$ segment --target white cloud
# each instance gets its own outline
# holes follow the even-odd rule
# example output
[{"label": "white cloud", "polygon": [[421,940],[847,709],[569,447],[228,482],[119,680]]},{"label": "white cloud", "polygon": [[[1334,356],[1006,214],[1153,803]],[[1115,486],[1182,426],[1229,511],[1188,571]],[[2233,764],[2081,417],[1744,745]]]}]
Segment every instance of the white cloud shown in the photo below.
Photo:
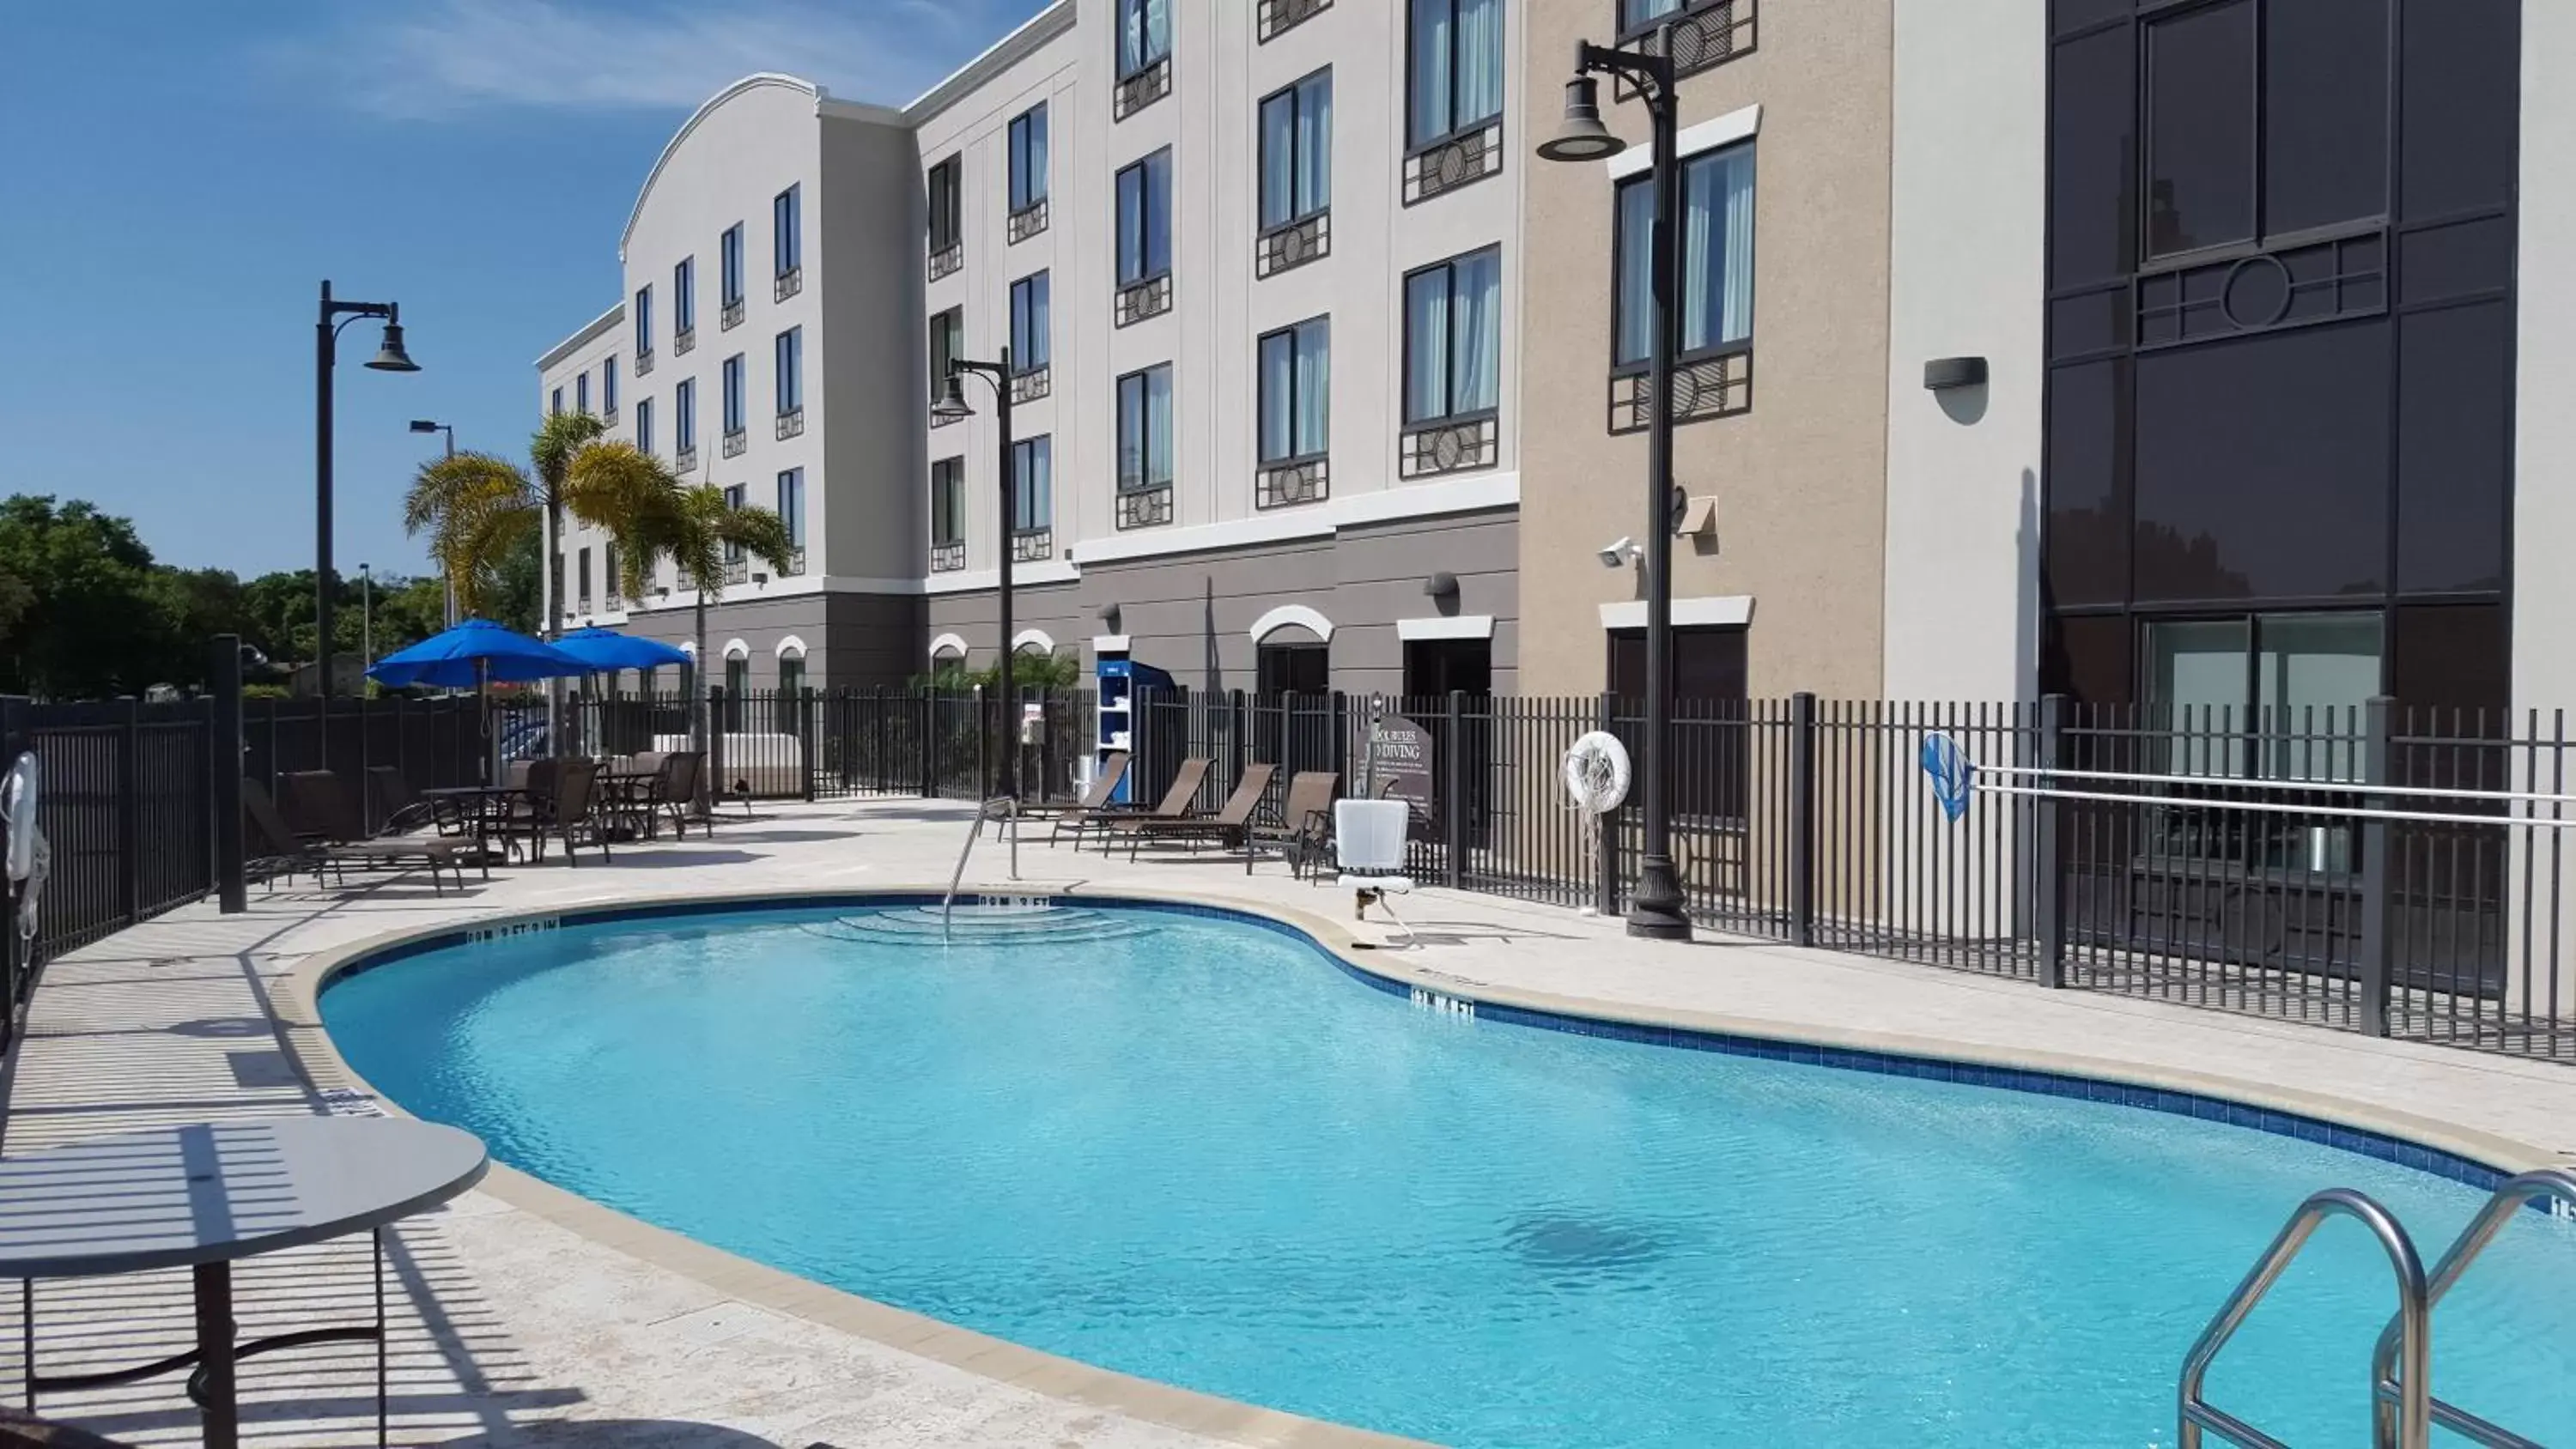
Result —
[{"label": "white cloud", "polygon": [[439,119],[502,108],[591,110],[690,109],[730,81],[757,71],[780,71],[816,81],[838,97],[893,103],[907,101],[1035,11],[1040,0],[708,0],[602,5],[560,0],[430,0],[416,5],[367,7],[365,18],[322,36],[300,38],[271,48],[272,59],[305,81],[327,79],[332,91],[359,109],[399,119]]}]

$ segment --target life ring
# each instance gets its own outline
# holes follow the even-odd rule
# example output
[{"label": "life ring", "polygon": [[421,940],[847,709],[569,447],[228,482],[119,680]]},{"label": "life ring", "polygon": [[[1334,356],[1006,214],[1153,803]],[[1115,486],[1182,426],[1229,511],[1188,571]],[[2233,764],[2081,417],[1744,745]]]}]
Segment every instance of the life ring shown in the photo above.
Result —
[{"label": "life ring", "polygon": [[12,882],[24,883],[36,870],[38,797],[41,771],[39,759],[31,753],[22,753],[0,779],[0,819],[5,819],[6,841],[6,874]]},{"label": "life ring", "polygon": [[1621,740],[1606,731],[1591,731],[1577,738],[1561,758],[1561,776],[1575,806],[1594,817],[1616,810],[1624,800],[1631,780],[1630,758]]}]

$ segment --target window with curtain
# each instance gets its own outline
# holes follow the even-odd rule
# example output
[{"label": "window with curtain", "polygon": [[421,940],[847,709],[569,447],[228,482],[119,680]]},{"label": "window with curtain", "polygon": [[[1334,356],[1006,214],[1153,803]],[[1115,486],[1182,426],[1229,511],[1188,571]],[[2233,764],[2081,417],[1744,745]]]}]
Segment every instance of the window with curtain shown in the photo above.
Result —
[{"label": "window with curtain", "polygon": [[674,332],[688,332],[694,330],[694,257],[683,259],[675,265],[673,273]]},{"label": "window with curtain", "polygon": [[929,322],[929,344],[930,396],[934,402],[944,396],[947,380],[953,361],[962,355],[964,346],[962,307],[950,309],[931,318]]},{"label": "window with curtain", "polygon": [[634,436],[635,445],[639,451],[650,455],[654,448],[652,399],[648,398],[639,399],[635,409]]},{"label": "window with curtain", "polygon": [[802,409],[801,325],[778,333],[775,340],[776,413],[783,417]]},{"label": "window with curtain", "polygon": [[1504,33],[1503,0],[1410,0],[1410,55],[1408,97],[1408,136],[1411,147],[1426,146],[1500,118],[1503,104]]},{"label": "window with curtain", "polygon": [[931,467],[931,531],[933,544],[941,546],[963,544],[966,526],[965,465],[962,457],[937,460]]},{"label": "window with curtain", "polygon": [[675,387],[674,397],[675,413],[675,446],[680,452],[692,451],[696,447],[695,432],[695,379],[683,379]]},{"label": "window with curtain", "polygon": [[1023,532],[1051,528],[1051,436],[1016,441],[1013,446],[1014,530]]},{"label": "window with curtain", "polygon": [[1120,170],[1116,178],[1118,280],[1122,288],[1170,272],[1170,180],[1171,152],[1168,146]]},{"label": "window with curtain", "polygon": [[1121,377],[1117,384],[1118,490],[1137,491],[1170,486],[1173,480],[1172,367],[1167,363]]},{"label": "window with curtain", "polygon": [[1320,317],[1263,335],[1258,342],[1259,439],[1260,461],[1267,466],[1322,456],[1329,450],[1329,319]]},{"label": "window with curtain", "polygon": [[801,186],[791,186],[773,198],[773,233],[774,271],[779,276],[784,276],[801,266]]},{"label": "window with curtain", "polygon": [[1009,187],[1009,207],[1015,214],[1043,200],[1049,195],[1048,118],[1047,107],[1042,103],[1012,119],[1008,127]]},{"label": "window with curtain", "polygon": [[651,327],[652,301],[651,289],[648,285],[635,291],[633,307],[634,337],[634,349],[640,355],[649,355],[653,350]]},{"label": "window with curtain", "polygon": [[1016,373],[1026,373],[1049,367],[1050,345],[1050,272],[1040,271],[1013,283],[1010,292],[1010,332],[1011,364]]},{"label": "window with curtain", "polygon": [[928,206],[929,250],[934,254],[944,252],[959,243],[962,229],[960,178],[963,158],[952,156],[932,167],[928,175]]},{"label": "window with curtain", "polygon": [[805,545],[804,482],[802,468],[781,470],[776,476],[776,506],[791,544],[800,549]]},{"label": "window with curtain", "polygon": [[745,359],[741,353],[725,359],[721,370],[723,427],[725,434],[744,432],[747,407],[745,389]]},{"label": "window with curtain", "polygon": [[1332,77],[1328,67],[1267,97],[1260,105],[1260,224],[1265,230],[1294,223],[1327,210],[1330,204]]},{"label": "window with curtain", "polygon": [[[1680,276],[1679,355],[1687,359],[1749,344],[1752,330],[1755,152],[1748,144],[1683,160],[1676,265]],[[1640,175],[1620,182],[1615,201],[1614,366],[1643,367],[1651,359],[1653,336],[1651,245],[1654,196],[1651,176]]]},{"label": "window with curtain", "polygon": [[743,301],[743,224],[738,222],[723,232],[720,243],[720,281],[722,305],[729,308]]},{"label": "window with curtain", "polygon": [[1118,0],[1118,78],[1124,80],[1152,66],[1170,54],[1170,0]]},{"label": "window with curtain", "polygon": [[1500,248],[1494,246],[1409,273],[1405,282],[1405,416],[1408,424],[1427,423],[1488,413],[1498,407],[1500,354]]}]

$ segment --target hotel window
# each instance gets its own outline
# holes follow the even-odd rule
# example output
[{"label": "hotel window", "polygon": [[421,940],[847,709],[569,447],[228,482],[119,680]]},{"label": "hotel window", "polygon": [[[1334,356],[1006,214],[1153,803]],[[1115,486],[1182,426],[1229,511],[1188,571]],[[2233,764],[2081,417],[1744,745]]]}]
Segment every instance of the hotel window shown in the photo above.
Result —
[{"label": "hotel window", "polygon": [[802,655],[787,654],[779,656],[778,664],[779,678],[774,730],[780,734],[801,734],[803,730],[803,703],[800,697],[805,685],[805,659]]},{"label": "hotel window", "polygon": [[1260,153],[1260,227],[1265,231],[1292,225],[1325,212],[1330,204],[1332,107],[1332,76],[1328,67],[1262,100],[1259,117]]},{"label": "hotel window", "polygon": [[639,400],[635,408],[634,439],[636,448],[641,452],[651,454],[654,446],[653,429],[653,402],[648,396]]},{"label": "hotel window", "polygon": [[675,265],[673,273],[674,354],[687,351],[694,337],[694,257],[683,259]]},{"label": "hotel window", "polygon": [[695,450],[695,394],[694,379],[683,379],[676,385],[674,394],[675,416],[675,450],[682,454],[693,454]]},{"label": "hotel window", "polygon": [[588,372],[576,375],[575,386],[575,411],[586,416],[591,412],[590,401],[590,378]]},{"label": "hotel window", "polygon": [[744,697],[750,691],[750,664],[747,656],[728,656],[725,665],[725,695],[722,728],[729,732],[737,732],[743,729],[744,711]]},{"label": "hotel window", "polygon": [[1008,126],[1009,208],[1015,216],[1047,200],[1049,190],[1048,110],[1042,103],[1014,118]]},{"label": "hotel window", "polygon": [[777,415],[784,418],[802,411],[801,325],[779,333],[774,342],[776,375],[775,400]]},{"label": "hotel window", "polygon": [[1117,486],[1121,493],[1169,488],[1173,480],[1172,367],[1166,363],[1120,377],[1117,386],[1118,468]]},{"label": "hotel window", "polygon": [[1260,460],[1265,466],[1322,457],[1329,448],[1329,318],[1318,317],[1264,335],[1258,340],[1259,438]]},{"label": "hotel window", "polygon": [[744,226],[738,222],[723,233],[720,242],[720,283],[724,325],[730,327],[740,320],[743,302]]},{"label": "hotel window", "polygon": [[[747,485],[734,484],[723,487],[723,500],[727,512],[740,512],[747,504]],[[724,545],[723,556],[728,565],[740,562],[747,556],[742,544],[729,540]]]},{"label": "hotel window", "polygon": [[929,321],[929,378],[931,399],[934,403],[944,395],[952,363],[964,354],[963,309],[959,306],[933,316]]},{"label": "hotel window", "polygon": [[634,295],[633,311],[634,333],[634,350],[639,360],[639,374],[646,370],[642,363],[653,353],[651,326],[652,298],[651,289],[648,285],[637,290]]},{"label": "hotel window", "polygon": [[[1755,153],[1751,144],[1686,158],[1681,165],[1681,220],[1675,237],[1681,286],[1678,323],[1679,360],[1689,361],[1750,346],[1753,322]],[[1615,200],[1613,366],[1618,369],[1644,369],[1652,357],[1654,306],[1651,242],[1655,199],[1651,175],[1640,175],[1621,182]]]},{"label": "hotel window", "polygon": [[1171,43],[1170,32],[1169,0],[1118,0],[1118,79],[1130,79],[1169,56]]},{"label": "hotel window", "polygon": [[1493,413],[1498,404],[1500,349],[1499,281],[1501,265],[1499,248],[1488,248],[1410,273],[1405,279],[1405,419],[1408,424],[1430,423]]},{"label": "hotel window", "polygon": [[[933,462],[931,479],[931,541],[935,547],[962,549],[966,526],[965,468],[963,458],[948,458]],[[956,565],[962,567],[962,552]]]},{"label": "hotel window", "polygon": [[1503,0],[1410,0],[1410,78],[1408,100],[1408,140],[1413,148],[1425,147],[1498,121],[1503,107],[1504,33]]},{"label": "hotel window", "polygon": [[611,421],[617,417],[620,405],[617,362],[615,355],[603,359],[601,371],[602,391],[601,404],[604,417]]},{"label": "hotel window", "polygon": [[781,470],[776,476],[776,506],[791,545],[800,551],[805,545],[805,508],[803,472],[801,468]]},{"label": "hotel window", "polygon": [[1118,171],[1116,178],[1118,281],[1124,287],[1170,272],[1170,180],[1171,152],[1168,146]]},{"label": "hotel window", "polygon": [[577,551],[577,609],[586,612],[591,609],[593,596],[592,579],[592,550],[586,546]]},{"label": "hotel window", "polygon": [[927,176],[929,278],[935,281],[962,267],[962,158],[952,156],[932,167]]},{"label": "hotel window", "polygon": [[1010,333],[1011,363],[1015,373],[1022,374],[1048,368],[1050,352],[1050,272],[1040,271],[1013,283],[1010,292]]},{"label": "hotel window", "polygon": [[559,385],[552,388],[550,397],[549,414],[553,416],[560,416],[564,411],[563,389]]},{"label": "hotel window", "polygon": [[801,186],[792,186],[773,197],[773,258],[775,276],[783,278],[801,270]]},{"label": "hotel window", "polygon": [[745,359],[741,353],[724,359],[721,373],[723,429],[729,440],[745,431],[746,398],[745,393]]},{"label": "hotel window", "polygon": [[1014,527],[1015,534],[1051,529],[1051,437],[1042,436],[1013,443]]},{"label": "hotel window", "polygon": [[2373,610],[2260,614],[2226,619],[2152,622],[2147,625],[2147,697],[2168,737],[2161,773],[2349,782],[2360,778],[2361,707],[2382,689],[2383,623],[2381,611]]}]

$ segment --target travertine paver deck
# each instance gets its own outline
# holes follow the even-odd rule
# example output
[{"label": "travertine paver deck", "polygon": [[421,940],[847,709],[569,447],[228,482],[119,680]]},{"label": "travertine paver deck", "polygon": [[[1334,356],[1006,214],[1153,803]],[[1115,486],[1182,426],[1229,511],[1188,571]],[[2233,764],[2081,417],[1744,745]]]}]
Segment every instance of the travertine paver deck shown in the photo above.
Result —
[{"label": "travertine paver deck", "polygon": [[[481,1191],[402,1231],[396,1253],[395,1443],[667,1445],[703,1449],[964,1445],[1189,1446],[1247,1437],[1227,1414],[1185,1409],[1149,1417],[1044,1393],[1079,1386],[1063,1375],[1027,1371],[1020,1386],[976,1372],[974,1353],[925,1341],[919,1354],[846,1330],[781,1294],[753,1305],[667,1254],[638,1256]],[[2246,1094],[2399,1123],[2519,1160],[2576,1156],[2575,1070],[1822,953],[1725,939],[1665,946],[1627,941],[1615,923],[1486,897],[1431,891],[1407,908],[1427,944],[1370,960],[1473,992],[1571,999],[1597,1010],[1837,1039],[1926,1042],[1989,1059],[2081,1061],[2137,1079],[2238,1083]],[[963,806],[895,801],[771,807],[702,839],[622,850],[612,866],[514,868],[441,900],[415,877],[343,893],[259,892],[238,918],[200,904],[54,963],[39,989],[1,1143],[8,1151],[157,1122],[325,1109],[281,1047],[274,1006],[280,981],[310,955],[385,933],[483,914],[610,899],[765,890],[914,887],[944,876],[965,828]],[[183,1279],[45,1286],[37,1302],[43,1366],[53,1371],[174,1351],[189,1331]],[[244,1366],[247,1442],[264,1445],[363,1443],[372,1406],[371,1358],[348,1348],[287,1355]],[[1348,918],[1348,897],[1210,856],[1129,862],[1029,846],[1021,858],[1028,881],[1177,891]],[[239,1292],[246,1333],[367,1313],[365,1251],[354,1244],[309,1250],[246,1267]],[[194,1443],[194,1419],[171,1380],[48,1401],[48,1407],[136,1443]],[[0,1395],[18,1398],[16,1294],[0,1305]],[[988,847],[969,878],[1002,889],[1004,851]]]}]

